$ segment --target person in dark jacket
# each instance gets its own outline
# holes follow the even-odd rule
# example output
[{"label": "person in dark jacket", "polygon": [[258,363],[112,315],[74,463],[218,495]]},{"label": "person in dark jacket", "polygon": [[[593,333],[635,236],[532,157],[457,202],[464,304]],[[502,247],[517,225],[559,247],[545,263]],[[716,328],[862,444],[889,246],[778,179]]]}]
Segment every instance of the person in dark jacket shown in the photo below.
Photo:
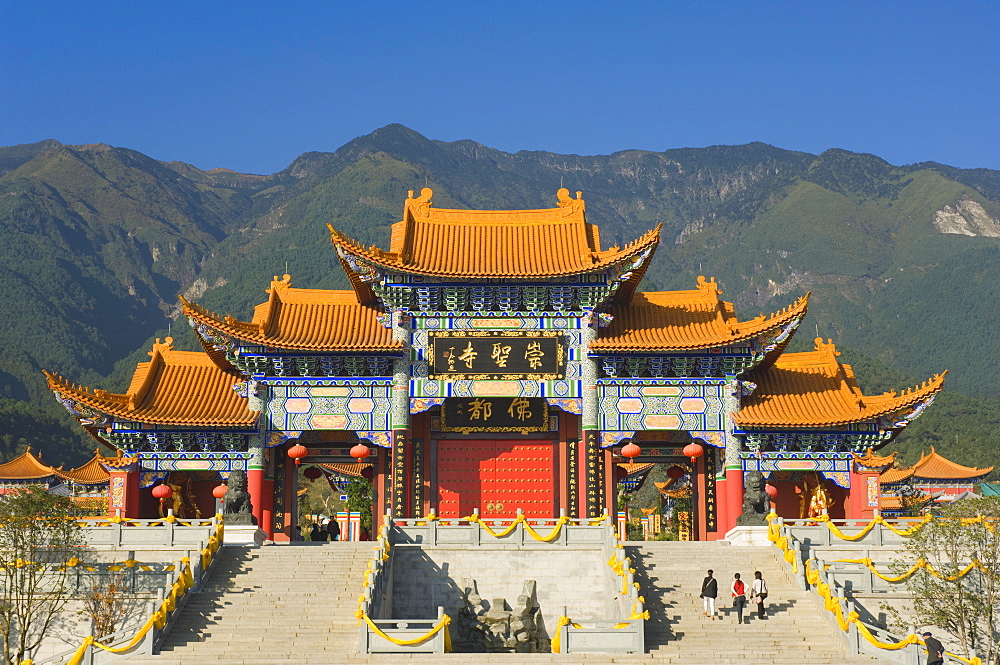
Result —
[{"label": "person in dark jacket", "polygon": [[339,522],[335,519],[330,519],[326,526],[327,533],[329,534],[329,540],[334,541],[339,540],[340,533],[340,529]]},{"label": "person in dark jacket", "polygon": [[310,533],[310,540],[313,542],[318,542],[321,540],[325,540],[325,534],[321,537],[321,531],[318,523],[313,522]]},{"label": "person in dark jacket", "polygon": [[712,620],[716,619],[715,603],[718,593],[718,585],[717,581],[713,576],[713,570],[708,570],[707,575],[703,581],[700,595],[703,600],[704,610],[703,615],[711,616]]},{"label": "person in dark jacket", "polygon": [[941,642],[934,638],[931,632],[923,632],[923,641],[928,653],[927,665],[942,665],[944,662],[944,648]]}]

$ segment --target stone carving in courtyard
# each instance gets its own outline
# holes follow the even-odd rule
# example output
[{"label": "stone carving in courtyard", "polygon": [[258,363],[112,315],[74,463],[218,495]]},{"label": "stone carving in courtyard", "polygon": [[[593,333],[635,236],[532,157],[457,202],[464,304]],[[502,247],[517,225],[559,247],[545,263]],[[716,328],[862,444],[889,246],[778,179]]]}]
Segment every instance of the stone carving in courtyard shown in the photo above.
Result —
[{"label": "stone carving in courtyard", "polygon": [[252,505],[250,495],[247,489],[247,480],[246,473],[241,470],[235,470],[230,473],[227,484],[228,489],[224,497],[224,512],[223,519],[227,525],[251,525],[255,523],[252,513]]},{"label": "stone carving in courtyard", "polygon": [[764,488],[765,482],[763,474],[758,471],[751,471],[745,477],[745,488],[742,513],[737,520],[737,526],[767,526],[766,518],[769,508],[769,497]]},{"label": "stone carving in courtyard", "polygon": [[506,653],[549,653],[551,648],[550,641],[540,633],[538,622],[540,618],[536,594],[536,581],[527,579],[513,608],[509,607],[505,598],[494,598],[487,607],[479,593],[475,579],[465,579],[463,583],[464,607],[460,609],[454,638],[456,651]]}]

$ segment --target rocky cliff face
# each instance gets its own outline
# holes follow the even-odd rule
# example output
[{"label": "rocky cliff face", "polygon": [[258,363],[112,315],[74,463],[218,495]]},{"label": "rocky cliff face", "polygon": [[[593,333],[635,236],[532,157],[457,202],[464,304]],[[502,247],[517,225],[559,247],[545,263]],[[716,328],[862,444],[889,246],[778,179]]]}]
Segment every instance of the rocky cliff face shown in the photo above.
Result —
[{"label": "rocky cliff face", "polygon": [[933,220],[933,225],[939,232],[947,234],[957,234],[969,236],[1000,237],[1000,220],[988,214],[982,205],[978,202],[969,198],[965,198],[952,205],[946,205],[935,213]]}]

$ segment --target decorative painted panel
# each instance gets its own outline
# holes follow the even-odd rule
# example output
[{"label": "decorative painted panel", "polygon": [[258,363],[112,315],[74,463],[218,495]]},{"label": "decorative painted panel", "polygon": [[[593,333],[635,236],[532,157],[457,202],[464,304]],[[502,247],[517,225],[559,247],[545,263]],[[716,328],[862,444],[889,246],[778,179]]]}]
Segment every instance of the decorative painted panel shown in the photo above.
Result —
[{"label": "decorative painted panel", "polygon": [[359,385],[319,386],[297,385],[279,385],[269,386],[269,397],[265,418],[267,429],[282,430],[390,430],[391,389],[389,385],[363,384]]},{"label": "decorative painted panel", "polygon": [[624,382],[601,380],[598,384],[599,413],[598,429],[612,431],[636,431],[652,429],[671,430],[724,430],[727,416],[724,412],[725,381],[702,381]]},{"label": "decorative painted panel", "polygon": [[764,454],[740,453],[744,472],[759,471],[766,475],[775,472],[785,472],[800,473],[814,471],[819,472],[839,486],[845,488],[851,488],[850,478],[853,458],[850,454],[830,454],[824,455],[818,454],[786,452],[772,455]]}]

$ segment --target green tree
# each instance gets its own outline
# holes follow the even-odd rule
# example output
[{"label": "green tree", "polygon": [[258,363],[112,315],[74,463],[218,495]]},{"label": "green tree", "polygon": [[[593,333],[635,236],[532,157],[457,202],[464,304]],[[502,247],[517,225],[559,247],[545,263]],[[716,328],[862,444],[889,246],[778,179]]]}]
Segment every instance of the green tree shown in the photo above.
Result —
[{"label": "green tree", "polygon": [[29,486],[14,493],[5,495],[0,502],[0,571],[3,587],[0,591],[0,634],[2,638],[4,663],[11,665],[32,657],[42,640],[51,631],[70,598],[70,575],[73,569],[67,564],[78,552],[84,541],[81,528],[73,517],[73,507],[70,498],[51,494],[43,486]]},{"label": "green tree", "polygon": [[361,529],[374,537],[372,530],[372,486],[369,481],[362,479],[358,479],[350,481],[346,488],[346,493],[348,497],[347,508],[349,511],[360,512]]},{"label": "green tree", "polygon": [[[1000,653],[1000,544],[1000,498],[983,498],[958,501],[942,510],[940,517],[928,523],[908,539],[906,546],[907,558],[896,565],[899,572],[907,571],[914,561],[923,560],[929,565],[919,569],[904,582],[914,599],[911,617],[903,617],[898,611],[892,613],[897,625],[906,626],[912,621],[922,625],[938,626],[955,636],[967,656],[975,649],[984,662],[992,663]],[[977,564],[967,571],[970,563]]]}]

